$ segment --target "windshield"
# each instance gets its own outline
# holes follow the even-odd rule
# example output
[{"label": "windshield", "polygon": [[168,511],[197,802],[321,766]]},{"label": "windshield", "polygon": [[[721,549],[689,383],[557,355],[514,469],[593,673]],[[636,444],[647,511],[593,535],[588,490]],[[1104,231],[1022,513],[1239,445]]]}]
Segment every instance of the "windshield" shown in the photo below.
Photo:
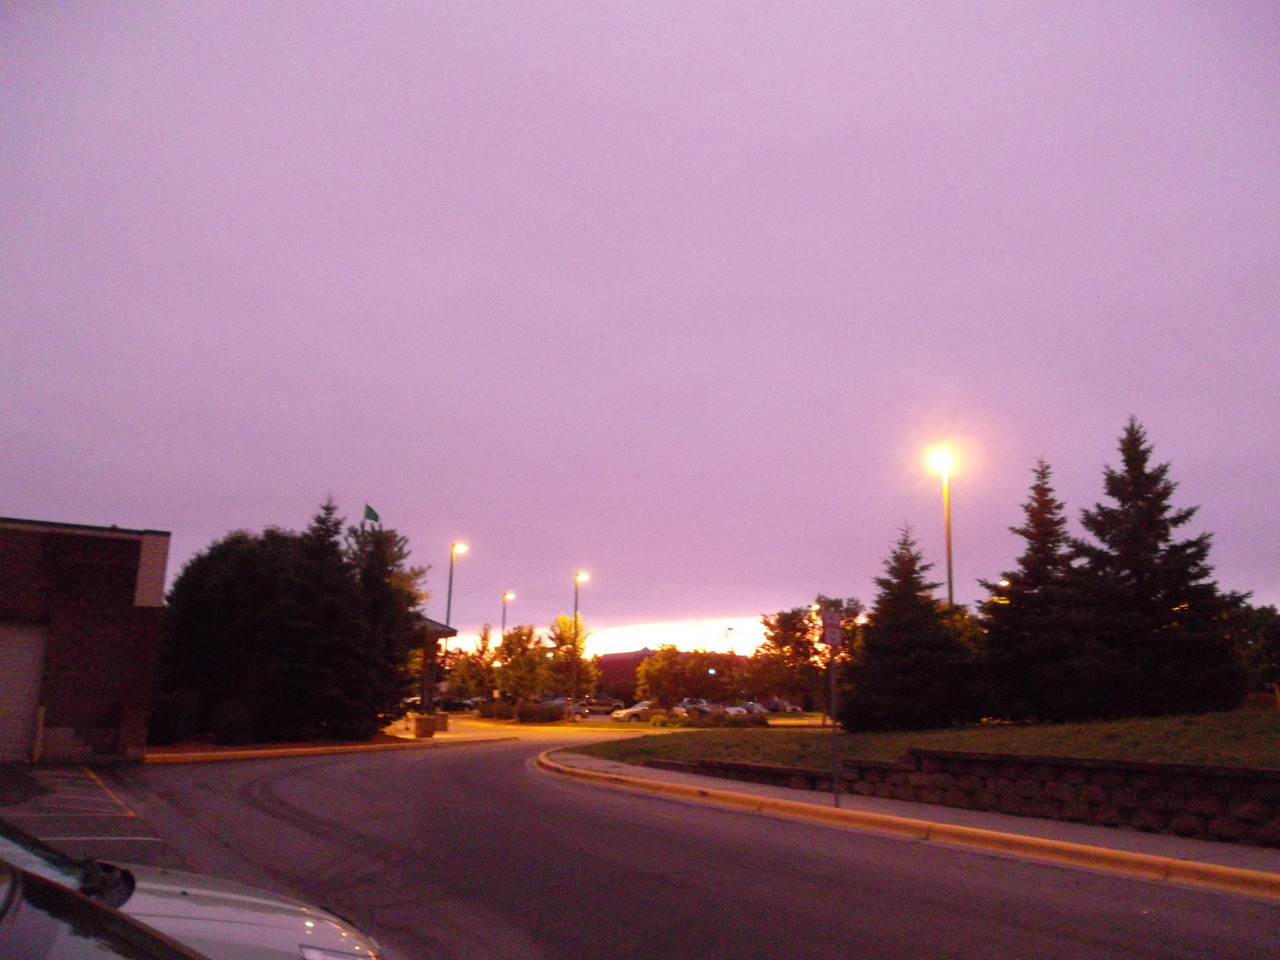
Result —
[{"label": "windshield", "polygon": [[73,858],[5,821],[0,820],[0,859],[25,871],[68,887],[107,906],[119,909],[133,893],[134,883],[132,875],[125,869],[94,860]]},{"label": "windshield", "polygon": [[72,858],[5,821],[0,820],[0,858],[23,870],[76,889],[80,888],[91,871],[90,863]]}]

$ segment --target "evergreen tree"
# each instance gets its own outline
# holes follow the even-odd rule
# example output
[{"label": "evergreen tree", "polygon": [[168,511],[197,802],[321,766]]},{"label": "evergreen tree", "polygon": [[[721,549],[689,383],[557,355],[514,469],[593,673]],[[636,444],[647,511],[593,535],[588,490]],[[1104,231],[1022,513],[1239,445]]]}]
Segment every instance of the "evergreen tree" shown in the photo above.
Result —
[{"label": "evergreen tree", "polygon": [[157,688],[157,709],[152,730],[156,740],[171,740],[208,732],[222,742],[291,741],[321,738],[366,739],[398,713],[407,655],[421,617],[414,612],[416,572],[403,566],[408,553],[403,537],[384,529],[355,535],[345,551],[340,539],[343,523],[329,500],[302,534],[269,527],[261,536],[237,531],[191,559],[169,593]]},{"label": "evergreen tree", "polygon": [[288,627],[279,601],[292,581],[296,555],[294,534],[271,527],[259,535],[237,530],[194,556],[178,576],[167,597],[164,636],[159,655],[151,735],[153,743],[183,740],[201,733],[212,733],[220,742],[247,743],[256,738],[253,720],[260,699],[274,697],[275,680],[287,671],[287,657],[277,650],[277,639]]},{"label": "evergreen tree", "polygon": [[375,668],[370,709],[385,723],[403,714],[403,700],[416,692],[418,677],[410,668],[410,654],[426,642],[423,634],[425,618],[418,608],[427,595],[420,588],[428,569],[408,566],[409,550],[406,537],[379,524],[369,527],[362,526],[347,529],[346,548],[347,559],[355,568],[360,588],[360,613]]},{"label": "evergreen tree", "polygon": [[331,498],[323,504],[306,530],[297,538],[297,564],[282,604],[289,625],[279,639],[280,650],[287,654],[288,669],[277,681],[288,694],[265,703],[256,719],[261,737],[287,739],[307,739],[318,736],[346,739],[368,739],[378,728],[378,658],[362,616],[362,596],[357,571],[344,552],[341,538],[343,523]]},{"label": "evergreen tree", "polygon": [[979,581],[990,596],[980,607],[984,636],[985,695],[981,713],[1008,719],[1060,720],[1076,715],[1082,684],[1090,682],[1078,646],[1072,643],[1070,583],[1072,553],[1063,503],[1057,499],[1051,483],[1051,467],[1041,458],[1033,470],[1034,481],[1024,508],[1024,524],[1009,529],[1026,542],[1016,570],[1004,572],[997,582]]},{"label": "evergreen tree", "polygon": [[1207,560],[1212,539],[1208,533],[1185,540],[1174,540],[1174,532],[1192,520],[1197,508],[1176,509],[1170,504],[1177,485],[1168,478],[1169,464],[1151,465],[1152,448],[1142,427],[1131,417],[1119,441],[1120,466],[1104,470],[1104,491],[1114,504],[1098,504],[1082,513],[1082,524],[1096,542],[1074,541],[1074,552],[1080,563],[1079,589],[1085,630],[1096,660],[1096,713],[1123,715],[1155,715],[1229,708],[1242,702],[1245,671],[1228,631],[1229,613],[1243,602],[1243,596],[1220,593]]},{"label": "evergreen tree", "polygon": [[862,632],[862,646],[846,675],[851,693],[843,697],[838,713],[845,730],[920,729],[945,726],[969,719],[972,709],[972,656],[947,623],[945,606],[931,595],[939,585],[924,578],[933,565],[925,563],[909,528],[904,529],[884,565],[885,575],[875,580],[879,591]]}]

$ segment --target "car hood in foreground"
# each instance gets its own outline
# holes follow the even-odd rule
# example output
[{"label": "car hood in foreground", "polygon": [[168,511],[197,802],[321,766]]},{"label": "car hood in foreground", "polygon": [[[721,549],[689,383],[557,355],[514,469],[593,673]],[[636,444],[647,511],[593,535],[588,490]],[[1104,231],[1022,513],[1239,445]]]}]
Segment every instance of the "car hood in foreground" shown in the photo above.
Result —
[{"label": "car hood in foreground", "polygon": [[302,960],[304,947],[340,956],[366,958],[379,956],[378,944],[339,918],[305,903],[232,881],[160,868],[128,864],[135,883],[134,892],[121,907],[122,911],[182,942],[203,951],[216,960]]}]

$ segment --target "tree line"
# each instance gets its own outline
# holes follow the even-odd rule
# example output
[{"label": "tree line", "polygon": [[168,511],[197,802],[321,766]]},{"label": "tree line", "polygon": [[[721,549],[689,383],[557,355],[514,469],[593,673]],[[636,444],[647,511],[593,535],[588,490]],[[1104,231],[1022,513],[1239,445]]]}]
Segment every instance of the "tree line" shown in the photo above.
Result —
[{"label": "tree line", "polygon": [[[1024,542],[1016,567],[982,584],[988,595],[973,612],[935,599],[930,569],[909,527],[901,531],[875,582],[877,592],[869,610],[857,599],[819,596],[812,605],[764,615],[765,640],[752,657],[661,648],[641,665],[637,678],[604,691],[623,700],[696,697],[725,702],[783,697],[811,709],[827,709],[827,669],[833,664],[838,680],[838,718],[848,730],[935,727],[984,719],[1056,721],[1228,709],[1239,704],[1250,684],[1280,684],[1280,617],[1274,607],[1250,607],[1246,595],[1219,590],[1209,564],[1210,534],[1177,539],[1197,509],[1175,507],[1168,465],[1155,463],[1144,429],[1131,418],[1119,440],[1120,465],[1104,469],[1105,500],[1080,513],[1085,537],[1072,537],[1046,461],[1037,461],[1021,524],[1010,530]],[[403,713],[436,657],[436,643],[422,612],[427,568],[410,566],[407,539],[381,524],[346,527],[329,500],[301,533],[272,527],[259,534],[236,530],[189,560],[167,596],[166,625],[158,662],[152,742],[210,736],[223,742],[367,738]],[[597,689],[599,661],[585,656],[584,623],[560,615],[542,634],[532,625],[515,626],[495,640],[486,624],[476,651],[446,653],[440,673],[452,696],[527,702],[552,694],[580,696]],[[838,610],[842,641],[833,654],[820,644],[822,612]]]},{"label": "tree line", "polygon": [[1013,721],[1058,721],[1212,711],[1239,706],[1251,684],[1280,681],[1276,660],[1280,645],[1280,618],[1273,607],[1251,608],[1247,595],[1220,590],[1212,576],[1209,533],[1178,540],[1177,532],[1193,518],[1197,508],[1175,507],[1168,463],[1153,463],[1153,449],[1142,426],[1131,417],[1119,440],[1119,465],[1104,470],[1105,500],[1080,512],[1084,538],[1069,534],[1064,504],[1055,495],[1050,464],[1037,461],[1022,523],[1010,530],[1024,542],[1016,567],[982,584],[988,595],[975,612],[934,599],[930,570],[909,528],[902,530],[876,581],[877,594],[863,621],[845,619],[845,645],[837,661],[841,694],[838,717],[847,730],[920,729],[989,718]]},{"label": "tree line", "polygon": [[596,691],[599,675],[599,658],[585,656],[586,631],[581,617],[558,615],[543,634],[533,625],[520,625],[507,629],[495,644],[490,624],[483,625],[475,651],[453,650],[447,681],[450,695],[462,698],[493,697],[512,703],[527,703],[551,696],[578,698]]},{"label": "tree line", "polygon": [[[869,610],[857,599],[820,596],[811,604],[762,616],[766,640],[752,657],[735,659],[710,676],[697,664],[710,655],[662,651],[641,666],[639,697],[696,696],[728,700],[784,696],[811,709],[829,709],[829,668],[837,671],[837,717],[847,730],[920,729],[984,720],[1061,721],[1223,710],[1239,705],[1250,688],[1269,685],[1280,699],[1280,616],[1274,607],[1250,607],[1247,595],[1219,590],[1208,561],[1212,536],[1177,537],[1197,509],[1175,506],[1168,464],[1156,462],[1144,428],[1132,417],[1119,438],[1119,465],[1103,469],[1105,500],[1081,512],[1082,538],[1070,534],[1064,505],[1055,495],[1050,464],[1037,461],[1021,524],[1010,529],[1024,544],[1015,568],[981,584],[988,596],[973,611],[935,598],[931,571],[910,528],[902,529],[874,582],[877,591]],[[822,644],[822,613],[839,613],[841,642],[833,652]]]},{"label": "tree line", "polygon": [[271,527],[259,534],[235,530],[190,559],[168,593],[150,731],[151,743],[166,743],[208,737],[222,743],[322,740],[366,740],[411,709],[432,709],[438,685],[454,698],[500,695],[514,703],[595,690],[598,662],[584,655],[586,633],[581,617],[558,616],[543,635],[532,624],[513,627],[495,644],[486,625],[476,651],[439,651],[437,637],[420,607],[430,596],[425,586],[428,567],[410,566],[407,538],[382,524],[347,526],[331,500],[324,503],[303,532]]},{"label": "tree line", "polygon": [[404,701],[415,689],[425,647],[434,645],[420,607],[427,568],[409,566],[407,539],[382,525],[345,528],[332,500],[323,504],[306,530],[297,533],[272,526],[259,534],[236,530],[195,556],[184,567],[167,596],[165,630],[159,654],[150,741],[169,742],[207,736],[224,743],[321,739],[367,740],[384,725],[404,713]]}]

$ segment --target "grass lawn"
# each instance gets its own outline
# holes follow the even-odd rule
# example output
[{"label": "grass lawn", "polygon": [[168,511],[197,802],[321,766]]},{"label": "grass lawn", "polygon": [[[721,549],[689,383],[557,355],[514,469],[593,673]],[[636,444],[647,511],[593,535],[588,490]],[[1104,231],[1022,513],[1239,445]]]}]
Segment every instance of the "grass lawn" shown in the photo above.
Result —
[{"label": "grass lawn", "polygon": [[[1131,760],[1257,768],[1280,769],[1280,710],[1252,708],[1223,713],[1076,724],[1017,725],[990,725],[932,731],[837,735],[840,751],[847,759],[896,760],[910,747],[992,753]],[[790,726],[764,729],[693,730],[605,742],[572,748],[578,752],[625,762],[641,762],[649,758],[688,760],[723,759],[822,769],[830,765],[832,746],[830,730]]]}]

